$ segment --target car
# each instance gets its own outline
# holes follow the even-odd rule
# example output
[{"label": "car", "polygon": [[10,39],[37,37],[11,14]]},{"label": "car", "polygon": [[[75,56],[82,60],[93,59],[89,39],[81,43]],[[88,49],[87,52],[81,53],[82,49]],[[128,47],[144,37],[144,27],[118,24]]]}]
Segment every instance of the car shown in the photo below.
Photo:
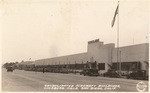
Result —
[{"label": "car", "polygon": [[13,72],[13,67],[12,68],[11,66],[6,68],[7,70],[7,72],[10,72],[8,71]]},{"label": "car", "polygon": [[128,76],[127,74],[127,79],[133,79],[146,80],[148,79],[148,76],[146,76],[146,70],[145,70],[135,69],[137,70],[133,70]]},{"label": "car", "polygon": [[88,75],[89,76],[99,76],[98,69],[84,69],[84,70],[80,72],[80,76],[81,75],[83,74],[84,76]]},{"label": "car", "polygon": [[61,68],[60,71],[60,73],[68,74],[68,72],[69,72],[67,68]]},{"label": "car", "polygon": [[103,74],[105,78],[106,77],[112,77],[119,78],[120,76],[116,71],[115,69],[110,69],[105,73]]}]

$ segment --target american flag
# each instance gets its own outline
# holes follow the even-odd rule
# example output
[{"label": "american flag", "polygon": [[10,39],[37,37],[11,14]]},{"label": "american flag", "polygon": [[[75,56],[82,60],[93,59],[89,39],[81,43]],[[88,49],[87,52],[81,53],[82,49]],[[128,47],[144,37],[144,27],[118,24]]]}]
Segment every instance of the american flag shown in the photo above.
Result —
[{"label": "american flag", "polygon": [[116,15],[118,14],[119,4],[118,5],[115,12],[111,25],[113,28],[115,21]]}]

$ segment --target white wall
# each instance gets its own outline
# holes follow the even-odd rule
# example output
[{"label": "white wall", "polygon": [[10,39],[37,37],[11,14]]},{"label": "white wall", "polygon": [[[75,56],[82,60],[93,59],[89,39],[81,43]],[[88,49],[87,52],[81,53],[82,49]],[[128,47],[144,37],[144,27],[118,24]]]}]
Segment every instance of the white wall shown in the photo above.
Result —
[{"label": "white wall", "polygon": [[[118,52],[119,53],[118,60],[119,58],[119,62],[129,62],[140,61],[141,63],[142,70],[143,68],[145,71],[146,64],[143,62],[146,61],[148,62],[149,56],[149,44],[145,43],[143,44],[134,45],[130,46],[120,47],[119,50],[120,51],[122,52]],[[117,62],[117,53],[117,48],[114,48],[112,52],[112,56],[113,54],[112,58],[112,62]]]},{"label": "white wall", "polygon": [[[137,45],[123,47],[120,47],[119,49],[121,52],[121,57],[120,55],[120,51],[119,54],[119,61],[124,62],[140,61],[146,61],[147,60],[148,62],[148,50],[149,52],[148,48],[148,44],[141,44]],[[113,49],[112,53],[113,55],[112,60],[113,62],[117,62],[117,49],[115,49],[117,48]]]},{"label": "white wall", "polygon": [[87,60],[87,53],[81,53],[79,54],[71,55],[58,57],[45,59],[37,60],[35,61],[36,65],[44,65],[42,64],[47,65],[54,65],[57,64],[55,65],[60,64],[76,64],[74,63],[81,64],[82,62],[85,63],[87,62],[86,58]]}]

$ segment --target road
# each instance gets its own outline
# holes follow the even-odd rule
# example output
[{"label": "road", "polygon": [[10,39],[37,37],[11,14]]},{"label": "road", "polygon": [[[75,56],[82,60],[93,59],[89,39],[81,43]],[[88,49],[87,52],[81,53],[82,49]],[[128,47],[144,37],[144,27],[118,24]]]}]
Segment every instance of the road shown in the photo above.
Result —
[{"label": "road", "polygon": [[[30,71],[16,70],[13,72],[7,72],[6,69],[2,69],[2,91],[7,92],[41,92],[56,91],[60,91],[64,92],[69,91],[67,92],[74,91],[92,91],[111,92],[109,91],[116,92],[137,92],[136,85],[142,80],[135,80],[119,78],[114,78],[98,77],[83,76],[78,74],[70,74],[52,73],[48,73],[36,72]],[[108,89],[110,88],[108,88],[104,90],[105,87],[103,87],[103,90],[99,89],[92,89],[90,90],[91,86],[89,89],[81,89],[82,87],[80,86],[84,86],[87,85],[96,87],[102,85],[115,85],[119,86],[119,87]],[[73,85],[71,88],[65,87],[65,89],[56,89],[60,87],[60,85],[69,86]],[[49,87],[44,87],[49,85],[50,86],[54,85],[57,86],[59,85],[59,87],[55,88]],[[147,86],[148,86],[148,81],[143,81]],[[74,86],[79,86],[77,89]],[[147,87],[146,92],[148,88],[149,87]],[[49,88],[50,88],[52,89],[48,89]]]}]

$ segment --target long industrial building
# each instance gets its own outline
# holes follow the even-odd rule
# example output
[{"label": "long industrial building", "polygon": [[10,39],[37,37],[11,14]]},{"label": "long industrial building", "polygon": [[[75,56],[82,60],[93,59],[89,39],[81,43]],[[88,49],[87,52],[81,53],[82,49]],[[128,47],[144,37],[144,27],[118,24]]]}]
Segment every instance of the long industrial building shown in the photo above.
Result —
[{"label": "long industrial building", "polygon": [[96,63],[96,66],[93,68],[97,68],[99,71],[99,73],[103,73],[108,71],[108,68],[109,70],[111,65],[114,69],[119,70],[124,74],[125,73],[128,71],[132,71],[133,69],[137,69],[148,70],[149,56],[149,44],[147,43],[140,44],[115,48],[115,43],[105,44],[101,41],[98,39],[90,41],[89,41],[87,47],[87,52],[78,54],[64,56],[51,58],[35,60],[35,65],[38,66],[62,66],[66,67],[70,69],[82,70],[86,64],[91,62]]}]

